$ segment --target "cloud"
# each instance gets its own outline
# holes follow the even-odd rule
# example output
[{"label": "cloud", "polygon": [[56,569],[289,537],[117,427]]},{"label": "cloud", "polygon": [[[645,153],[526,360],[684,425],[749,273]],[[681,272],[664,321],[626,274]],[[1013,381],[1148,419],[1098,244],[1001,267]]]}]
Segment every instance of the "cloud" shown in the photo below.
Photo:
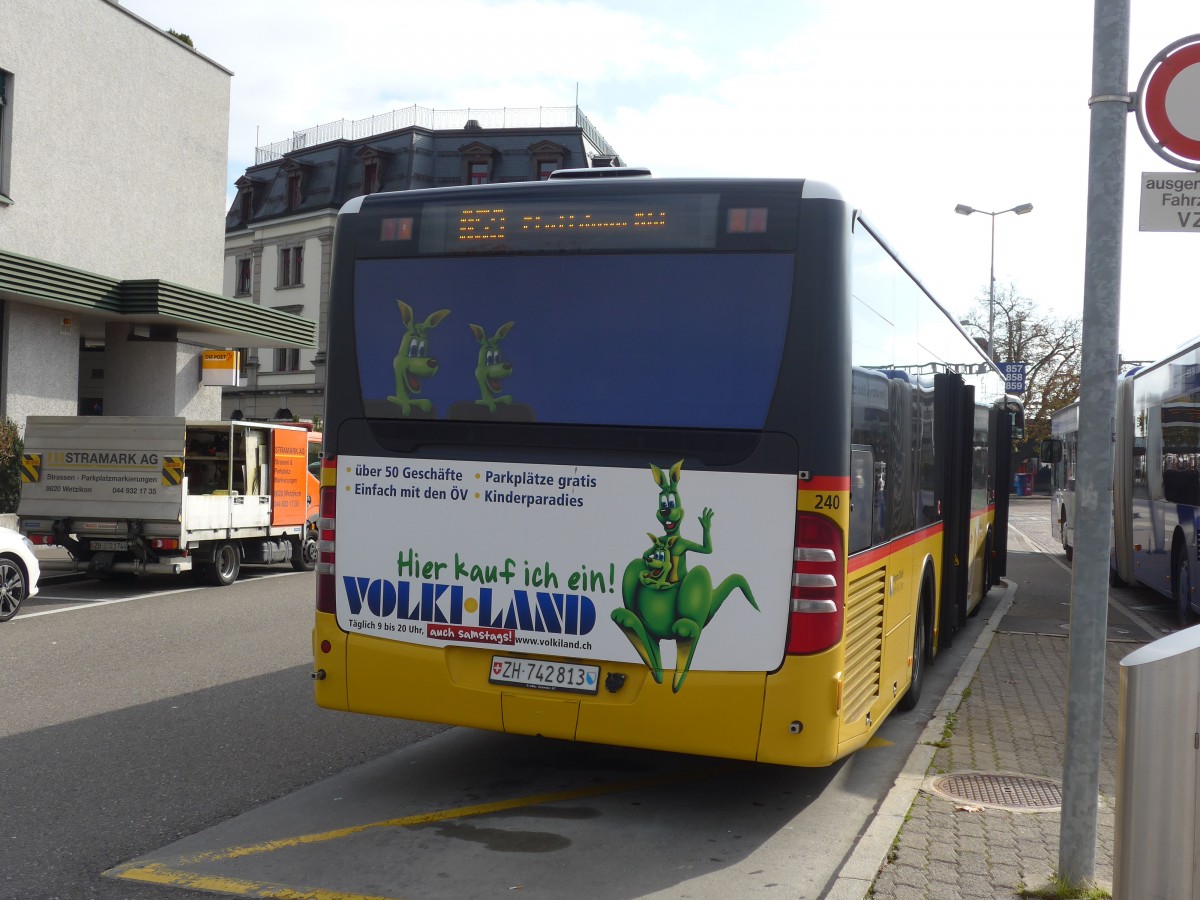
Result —
[{"label": "cloud", "polygon": [[[647,166],[658,175],[806,177],[829,181],[862,206],[939,300],[960,316],[985,292],[992,255],[988,217],[954,215],[958,202],[993,211],[1032,202],[1033,214],[996,218],[995,275],[1059,316],[1082,312],[1088,176],[1093,16],[1092,0],[1018,0],[990,5],[934,0],[771,0],[733,5],[715,0],[571,0],[452,0],[432,5],[364,0],[346,8],[318,0],[295,0],[285,6],[217,0],[183,6],[172,0],[125,0],[125,6],[157,25],[189,33],[200,51],[233,70],[230,136],[230,184],[253,160],[254,146],[288,138],[294,130],[416,105],[436,109],[569,107],[578,104],[627,163]],[[1147,150],[1130,117],[1126,179],[1123,341],[1137,354],[1159,352],[1166,338],[1141,311],[1149,300],[1187,289],[1178,279],[1194,253],[1195,236],[1137,233],[1137,173],[1171,168]],[[1194,0],[1138,0],[1131,25],[1130,86],[1156,51],[1197,27]]]}]

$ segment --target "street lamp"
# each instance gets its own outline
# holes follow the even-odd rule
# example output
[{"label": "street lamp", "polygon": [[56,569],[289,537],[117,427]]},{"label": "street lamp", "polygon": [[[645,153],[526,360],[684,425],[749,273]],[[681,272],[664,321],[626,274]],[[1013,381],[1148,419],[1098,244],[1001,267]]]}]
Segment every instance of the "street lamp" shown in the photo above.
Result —
[{"label": "street lamp", "polygon": [[995,217],[1004,213],[1013,212],[1020,216],[1030,212],[1033,208],[1032,204],[1026,203],[1008,209],[997,211],[984,211],[959,203],[955,208],[956,213],[967,216],[973,213],[979,213],[991,217],[991,260],[989,284],[989,317],[987,341],[988,356],[994,361],[997,360],[993,345],[994,335],[994,257],[995,235]]}]

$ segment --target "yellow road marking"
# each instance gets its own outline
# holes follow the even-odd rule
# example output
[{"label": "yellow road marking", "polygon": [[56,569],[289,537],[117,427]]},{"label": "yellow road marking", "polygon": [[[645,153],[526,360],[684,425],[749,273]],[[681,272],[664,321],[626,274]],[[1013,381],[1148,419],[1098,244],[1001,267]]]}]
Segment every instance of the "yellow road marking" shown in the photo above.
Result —
[{"label": "yellow road marking", "polygon": [[323,832],[264,842],[259,844],[202,853],[185,861],[190,862],[212,861],[238,858],[254,854],[338,839],[378,828],[398,828],[482,815],[529,806],[551,803],[674,783],[706,777],[729,767],[723,766],[684,774],[566,790],[476,805],[429,812]]},{"label": "yellow road marking", "polygon": [[327,831],[204,852],[178,860],[178,869],[162,863],[127,864],[103,873],[110,877],[219,892],[240,896],[277,900],[395,900],[389,898],[289,887],[282,885],[209,875],[187,871],[184,866],[242,858],[252,855],[334,840],[381,828],[399,828],[483,815],[519,808],[655,787],[705,778],[729,770],[732,764],[724,764],[688,772],[578,788],[406,816]]},{"label": "yellow road marking", "polygon": [[[117,877],[149,883],[222,893],[254,898],[268,898],[272,900],[398,900],[398,898],[347,893],[343,891],[289,887],[284,885],[218,876],[209,876],[172,869],[160,864],[152,863],[119,873]],[[118,874],[114,870],[108,874]]]}]

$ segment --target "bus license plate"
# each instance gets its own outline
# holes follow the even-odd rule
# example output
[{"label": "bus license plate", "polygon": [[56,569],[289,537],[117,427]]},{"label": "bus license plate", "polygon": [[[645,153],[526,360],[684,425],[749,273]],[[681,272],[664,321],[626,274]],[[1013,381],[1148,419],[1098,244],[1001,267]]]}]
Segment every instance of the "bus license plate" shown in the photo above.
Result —
[{"label": "bus license plate", "polygon": [[96,551],[123,551],[128,549],[128,542],[123,540],[90,540],[90,549]]},{"label": "bus license plate", "polygon": [[599,666],[573,663],[532,660],[493,656],[489,682],[497,684],[517,685],[532,688],[595,694],[598,688]]}]

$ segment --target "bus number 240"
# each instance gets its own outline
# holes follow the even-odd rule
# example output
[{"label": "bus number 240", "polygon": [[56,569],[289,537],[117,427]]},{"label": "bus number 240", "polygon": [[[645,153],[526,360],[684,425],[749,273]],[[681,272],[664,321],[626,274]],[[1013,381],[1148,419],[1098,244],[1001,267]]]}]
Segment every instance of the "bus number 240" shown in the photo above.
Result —
[{"label": "bus number 240", "polygon": [[840,508],[841,502],[841,496],[837,494],[816,494],[815,497],[814,509],[825,510],[836,510]]}]

